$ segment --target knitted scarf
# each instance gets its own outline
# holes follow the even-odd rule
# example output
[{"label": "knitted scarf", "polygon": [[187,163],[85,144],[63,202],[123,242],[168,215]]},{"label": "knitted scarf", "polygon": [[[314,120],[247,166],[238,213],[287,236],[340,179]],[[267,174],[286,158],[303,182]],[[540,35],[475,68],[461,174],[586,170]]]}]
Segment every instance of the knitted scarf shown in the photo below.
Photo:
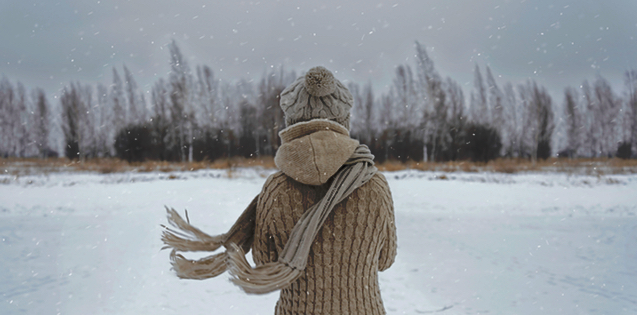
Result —
[{"label": "knitted scarf", "polygon": [[[233,282],[249,294],[264,294],[286,287],[299,277],[306,266],[312,243],[326,219],[335,206],[351,194],[354,190],[368,182],[377,171],[373,161],[373,156],[366,145],[359,145],[351,156],[337,172],[325,196],[306,211],[295,225],[287,242],[277,261],[258,266],[254,268],[246,261],[245,254],[251,249],[255,231],[256,207],[259,195],[255,197],[227,233],[215,236],[210,236],[190,224],[187,214],[185,220],[173,209],[167,209],[169,224],[175,228],[164,227],[161,238],[165,245],[162,249],[172,249],[170,255],[171,264],[178,277],[185,279],[203,279],[215,277],[227,270],[231,273]],[[197,251],[214,251],[222,246],[226,247],[226,251],[197,260],[189,260],[178,252]]]}]

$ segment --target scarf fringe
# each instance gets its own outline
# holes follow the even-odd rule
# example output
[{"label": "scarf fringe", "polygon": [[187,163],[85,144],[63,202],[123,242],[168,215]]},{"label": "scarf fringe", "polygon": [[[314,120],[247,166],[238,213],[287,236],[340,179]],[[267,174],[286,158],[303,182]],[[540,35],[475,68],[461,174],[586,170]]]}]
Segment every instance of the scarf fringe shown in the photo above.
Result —
[{"label": "scarf fringe", "polygon": [[215,277],[226,271],[226,264],[227,256],[225,252],[195,260],[187,259],[177,251],[187,252],[188,251],[214,251],[223,245],[224,235],[215,236],[211,236],[203,232],[190,224],[187,213],[185,221],[175,210],[166,207],[168,222],[174,229],[161,225],[164,229],[161,238],[165,245],[161,250],[172,248],[170,255],[170,260],[172,267],[178,277],[182,279],[194,279],[201,280]]},{"label": "scarf fringe", "polygon": [[252,294],[266,294],[280,289],[287,286],[295,280],[301,275],[301,270],[293,268],[279,261],[265,264],[253,268],[246,259],[243,250],[235,244],[231,244],[227,252],[228,260],[228,270],[233,277],[231,281],[247,293]]},{"label": "scarf fringe", "polygon": [[224,252],[197,260],[191,260],[186,258],[173,249],[170,255],[170,259],[172,267],[178,277],[182,279],[189,279],[202,280],[215,277],[226,271],[226,262],[228,258],[226,252]]},{"label": "scarf fringe", "polygon": [[172,248],[173,250],[180,251],[214,251],[224,244],[225,235],[211,236],[203,232],[190,224],[186,211],[186,216],[188,222],[183,219],[173,208],[166,207],[168,220],[169,224],[179,230],[172,229],[162,224],[161,226],[164,228],[161,238],[165,245],[162,249]]}]

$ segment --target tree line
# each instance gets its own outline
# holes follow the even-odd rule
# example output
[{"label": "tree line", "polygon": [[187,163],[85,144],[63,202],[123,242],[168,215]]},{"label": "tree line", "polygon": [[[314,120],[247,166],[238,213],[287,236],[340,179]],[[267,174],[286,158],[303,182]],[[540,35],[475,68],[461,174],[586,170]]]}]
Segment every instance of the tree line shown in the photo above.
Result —
[{"label": "tree line", "polygon": [[[70,159],[117,157],[131,162],[149,160],[176,161],[197,161],[236,157],[273,156],[280,145],[278,132],[284,128],[283,114],[279,107],[279,93],[298,76],[295,72],[279,68],[264,72],[259,80],[241,79],[234,83],[218,80],[209,66],[190,67],[174,40],[169,46],[171,70],[167,78],[161,78],[146,92],[141,91],[129,69],[124,65],[122,73],[113,67],[112,84],[95,86],[74,81],[64,87],[55,102],[50,102],[41,88],[28,91],[22,83],[13,84],[4,76],[0,81],[0,155],[6,157],[65,156]],[[637,137],[637,70],[625,72],[625,88],[622,94],[615,93],[606,79],[599,76],[592,82],[585,81],[578,87],[567,87],[561,104],[554,103],[546,89],[532,80],[515,85],[509,82],[499,86],[490,68],[475,66],[472,90],[466,98],[460,83],[438,73],[424,46],[416,42],[415,63],[396,66],[391,88],[376,97],[370,82],[363,85],[351,82],[347,85],[354,98],[351,123],[351,135],[369,146],[377,161],[393,160],[436,161],[472,160],[485,162],[499,157],[545,159],[556,154],[565,157],[636,157]]]}]

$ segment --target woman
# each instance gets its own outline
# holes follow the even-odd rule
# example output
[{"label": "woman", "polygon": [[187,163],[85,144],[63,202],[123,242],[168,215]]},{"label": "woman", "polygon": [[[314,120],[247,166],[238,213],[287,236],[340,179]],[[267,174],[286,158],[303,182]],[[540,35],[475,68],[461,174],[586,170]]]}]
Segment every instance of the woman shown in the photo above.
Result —
[{"label": "woman", "polygon": [[[282,143],[274,158],[279,171],[268,178],[261,192],[228,233],[213,238],[186,224],[174,211],[169,211],[169,222],[190,234],[190,239],[179,238],[173,230],[167,230],[163,237],[165,243],[174,250],[171,255],[174,268],[180,277],[200,279],[218,275],[225,270],[226,263],[234,277],[233,281],[247,292],[259,294],[277,290],[282,290],[274,314],[385,314],[378,283],[378,272],[390,268],[396,254],[396,237],[392,199],[386,179],[373,166],[373,157],[367,148],[349,137],[349,125],[352,96],[345,86],[323,67],[314,67],[282,92],[280,104],[284,112],[287,127],[279,133]],[[197,250],[213,250],[222,245],[229,251],[198,261],[189,261],[176,251]],[[245,260],[243,252],[251,249],[257,268],[252,268]]]}]

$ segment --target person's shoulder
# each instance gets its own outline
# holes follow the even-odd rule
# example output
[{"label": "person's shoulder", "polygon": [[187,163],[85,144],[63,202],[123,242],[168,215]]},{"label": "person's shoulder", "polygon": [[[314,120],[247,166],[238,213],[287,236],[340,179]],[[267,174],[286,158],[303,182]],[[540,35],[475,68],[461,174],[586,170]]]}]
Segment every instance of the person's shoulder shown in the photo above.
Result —
[{"label": "person's shoulder", "polygon": [[277,171],[269,176],[263,186],[263,192],[271,192],[280,188],[285,185],[287,185],[289,181],[291,181],[290,177],[286,175],[281,171]]},{"label": "person's shoulder", "polygon": [[372,178],[366,183],[358,188],[363,190],[373,198],[385,198],[391,196],[391,192],[390,191],[389,186],[385,177],[382,173],[376,172]]},{"label": "person's shoulder", "polygon": [[264,185],[267,185],[273,183],[279,182],[285,180],[285,179],[287,176],[281,171],[277,171],[268,176]]},{"label": "person's shoulder", "polygon": [[368,184],[370,192],[370,197],[372,198],[373,202],[384,206],[380,207],[393,212],[393,199],[391,191],[388,183],[384,175],[380,172],[376,172],[376,173],[370,180]]},{"label": "person's shoulder", "polygon": [[380,172],[376,172],[372,178],[370,179],[370,183],[372,187],[374,187],[378,189],[389,190],[389,185],[384,175]]}]

